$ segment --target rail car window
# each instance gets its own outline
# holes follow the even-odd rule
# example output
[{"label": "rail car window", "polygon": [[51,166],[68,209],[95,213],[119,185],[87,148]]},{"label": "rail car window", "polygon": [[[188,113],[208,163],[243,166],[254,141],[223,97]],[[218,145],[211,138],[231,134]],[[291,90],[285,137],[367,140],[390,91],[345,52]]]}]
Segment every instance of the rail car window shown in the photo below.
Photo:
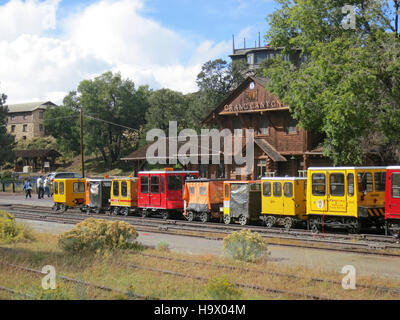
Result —
[{"label": "rail car window", "polygon": [[392,197],[395,198],[400,198],[400,173],[393,173],[392,176]]},{"label": "rail car window", "polygon": [[64,195],[64,182],[60,182],[59,185],[59,193],[60,195]]},{"label": "rail car window", "polygon": [[344,174],[340,173],[335,173],[330,175],[330,194],[333,196],[344,196],[345,192],[345,178]]},{"label": "rail car window", "polygon": [[288,198],[294,197],[293,196],[293,183],[289,182],[288,182],[284,184],[284,196]]},{"label": "rail car window", "polygon": [[168,189],[168,190],[173,191],[177,191],[182,189],[182,177],[180,176],[175,175],[171,175],[167,177]]},{"label": "rail car window", "polygon": [[385,191],[386,183],[386,172],[377,172],[374,174],[375,184],[375,190],[376,192],[380,192]]},{"label": "rail car window", "polygon": [[161,194],[164,194],[165,192],[165,178],[163,175],[161,178]]},{"label": "rail car window", "polygon": [[142,176],[141,179],[141,193],[146,194],[150,193],[149,192],[149,178],[146,176]]},{"label": "rail car window", "polygon": [[126,181],[122,181],[121,184],[121,196],[123,197],[127,197],[128,193],[127,181],[126,183]]},{"label": "rail car window", "polygon": [[54,194],[58,194],[58,182],[55,182],[54,185]]},{"label": "rail car window", "polygon": [[347,175],[348,187],[348,195],[350,196],[354,196],[354,174],[350,173]]},{"label": "rail car window", "polygon": [[200,195],[207,195],[207,188],[205,187],[200,187]]},{"label": "rail car window", "polygon": [[304,194],[306,197],[307,193],[307,181],[305,181],[304,184]]},{"label": "rail car window", "polygon": [[281,197],[282,195],[282,184],[279,182],[274,182],[273,185],[273,191],[274,197]]},{"label": "rail car window", "polygon": [[77,182],[73,184],[73,192],[76,193],[81,193],[85,192],[85,187],[84,182]]},{"label": "rail car window", "polygon": [[227,183],[225,186],[225,199],[228,199],[229,197],[229,186]]},{"label": "rail car window", "polygon": [[113,181],[113,196],[118,197],[119,195],[119,181]]},{"label": "rail car window", "polygon": [[151,193],[154,194],[158,194],[160,190],[159,185],[159,177],[157,176],[152,176],[151,179]]},{"label": "rail car window", "polygon": [[360,192],[373,192],[373,182],[372,173],[368,172],[359,172],[357,178],[358,176],[358,187]]},{"label": "rail car window", "polygon": [[193,194],[191,195],[195,194],[195,188],[193,187],[189,187],[189,194]]},{"label": "rail car window", "polygon": [[271,183],[269,182],[264,182],[263,185],[263,195],[266,197],[271,197],[272,190],[271,189]]},{"label": "rail car window", "polygon": [[325,174],[319,173],[317,173],[312,175],[312,194],[315,196],[322,196],[326,194],[326,178]]}]

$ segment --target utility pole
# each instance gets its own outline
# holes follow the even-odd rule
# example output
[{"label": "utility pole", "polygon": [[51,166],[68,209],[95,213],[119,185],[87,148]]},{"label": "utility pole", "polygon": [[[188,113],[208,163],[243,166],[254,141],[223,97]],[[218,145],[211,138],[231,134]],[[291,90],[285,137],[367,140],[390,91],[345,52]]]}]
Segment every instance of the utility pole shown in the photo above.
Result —
[{"label": "utility pole", "polygon": [[394,1],[395,9],[395,28],[396,36],[399,36],[398,28],[399,24],[398,26],[399,20],[399,14],[400,14],[399,10],[399,6],[400,4],[398,0],[396,0]]},{"label": "utility pole", "polygon": [[85,178],[85,172],[84,155],[83,137],[83,109],[81,106],[80,115],[80,144],[81,158],[82,174],[82,178]]}]

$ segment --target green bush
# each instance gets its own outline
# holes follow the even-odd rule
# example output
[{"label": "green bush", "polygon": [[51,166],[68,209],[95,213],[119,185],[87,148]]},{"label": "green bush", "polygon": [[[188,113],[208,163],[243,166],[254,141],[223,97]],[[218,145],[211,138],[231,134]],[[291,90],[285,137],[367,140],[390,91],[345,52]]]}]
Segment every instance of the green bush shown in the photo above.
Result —
[{"label": "green bush", "polygon": [[30,229],[24,225],[16,222],[14,216],[4,211],[0,211],[0,243],[14,243],[24,241],[30,241],[35,240]]},{"label": "green bush", "polygon": [[58,282],[56,286],[56,289],[51,289],[45,290],[41,287],[37,289],[34,295],[37,300],[72,300],[72,299],[65,284],[60,282]]},{"label": "green bush", "polygon": [[71,230],[62,234],[59,239],[58,245],[65,251],[71,253],[95,253],[107,250],[122,249],[136,249],[140,246],[134,241],[138,236],[138,234],[133,226],[125,222],[117,221],[110,221],[99,219],[89,218],[78,224]]},{"label": "green bush", "polygon": [[168,251],[170,250],[169,245],[169,243],[163,240],[161,241],[157,244],[157,250],[162,251]]},{"label": "green bush", "polygon": [[210,278],[207,284],[205,289],[205,293],[210,299],[219,300],[236,300],[240,298],[242,294],[242,291],[234,286],[234,285],[230,283],[226,276],[216,277]]},{"label": "green bush", "polygon": [[231,257],[236,260],[248,262],[256,262],[262,260],[266,258],[268,254],[266,241],[257,233],[252,233],[250,230],[244,229],[239,232],[234,232],[228,236],[224,238],[223,243],[225,252]]}]

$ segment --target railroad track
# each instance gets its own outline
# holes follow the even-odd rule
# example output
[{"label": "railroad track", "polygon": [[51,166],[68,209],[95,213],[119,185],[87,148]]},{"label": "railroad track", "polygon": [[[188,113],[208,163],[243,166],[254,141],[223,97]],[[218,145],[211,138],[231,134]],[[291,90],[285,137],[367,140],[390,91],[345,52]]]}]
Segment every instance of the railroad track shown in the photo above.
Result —
[{"label": "railroad track", "polygon": [[[155,300],[156,298],[132,292],[133,291],[127,291],[98,284],[87,282],[82,280],[64,276],[58,274],[56,277],[66,282],[70,282],[70,283],[82,285],[86,287],[90,287],[104,291],[110,292],[114,292],[122,294],[134,299],[147,300],[151,299]],[[37,275],[43,276],[42,271],[34,269],[24,266],[13,264],[2,261],[0,261],[0,264],[9,268],[16,269]],[[6,287],[0,286],[0,290],[5,291],[11,294],[16,295],[23,296],[27,298],[34,299],[32,295],[24,293],[20,293],[12,289]],[[0,248],[3,249],[8,249],[6,248]]]},{"label": "railroad track", "polygon": [[[317,283],[327,283],[342,286],[342,282],[334,280],[311,277],[303,277],[296,274],[290,274],[277,272],[273,271],[259,270],[252,268],[240,267],[229,265],[217,264],[200,261],[179,258],[173,257],[169,257],[152,254],[138,252],[137,255],[149,258],[187,263],[197,265],[202,265],[207,267],[211,267],[219,269],[225,269],[232,270],[249,273],[253,273],[265,275],[269,275],[299,280],[305,280]],[[391,293],[396,295],[400,295],[400,289],[391,287],[380,286],[361,284],[363,283],[357,283],[358,288],[370,289],[375,290],[381,292],[386,292]]]},{"label": "railroad track", "polygon": [[[239,225],[228,225],[212,223],[189,222],[182,220],[164,220],[157,218],[146,218],[131,216],[128,217],[92,214],[89,216],[77,210],[71,210],[66,213],[60,214],[56,214],[49,208],[36,206],[20,205],[8,205],[0,204],[0,207],[15,215],[16,218],[69,224],[76,224],[90,217],[118,221],[125,221],[135,226],[138,231],[163,233],[168,234],[178,234],[198,237],[220,239],[234,231],[239,231],[244,228]],[[341,251],[366,254],[370,254],[399,257],[400,255],[400,247],[399,240],[394,238],[381,235],[369,234],[362,234],[354,235],[327,233],[325,234],[313,234],[307,230],[286,230],[278,228],[267,229],[259,226],[245,226],[253,232],[258,232],[263,237],[269,239],[275,239],[292,242],[294,243],[270,243],[270,245],[275,245]],[[399,252],[392,252],[394,250]]]}]

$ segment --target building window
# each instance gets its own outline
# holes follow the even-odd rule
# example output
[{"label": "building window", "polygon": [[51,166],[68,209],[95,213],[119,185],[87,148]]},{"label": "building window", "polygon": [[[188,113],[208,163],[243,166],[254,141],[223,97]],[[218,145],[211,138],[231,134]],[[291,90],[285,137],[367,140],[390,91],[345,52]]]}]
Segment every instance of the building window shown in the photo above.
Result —
[{"label": "building window", "polygon": [[40,124],[39,127],[40,131],[44,131],[42,130],[44,129],[42,124]]},{"label": "building window", "polygon": [[286,134],[290,134],[297,133],[297,121],[294,119],[291,118],[286,120]]},{"label": "building window", "polygon": [[264,117],[259,119],[258,132],[261,135],[268,135],[269,133],[269,122],[267,118]]},{"label": "building window", "polygon": [[24,120],[27,120],[28,119],[28,115],[26,114],[24,114],[23,117]]},{"label": "building window", "polygon": [[22,139],[25,140],[28,138],[25,136],[23,136]]},{"label": "building window", "polygon": [[14,133],[15,131],[16,126],[14,125],[12,125],[11,128],[11,132]]},{"label": "building window", "polygon": [[265,176],[266,172],[266,160],[259,160],[257,163],[257,177],[261,177]]},{"label": "building window", "polygon": [[10,118],[10,120],[13,120],[11,121],[15,120],[15,115],[11,115]]},{"label": "building window", "polygon": [[203,164],[201,164],[200,167],[200,177],[202,178],[206,178],[207,176],[207,165]]},{"label": "building window", "polygon": [[39,119],[43,119],[43,116],[44,112],[42,111],[40,112],[39,113]]},{"label": "building window", "polygon": [[27,132],[27,127],[29,127],[25,124],[24,126],[23,124],[23,132]]}]

